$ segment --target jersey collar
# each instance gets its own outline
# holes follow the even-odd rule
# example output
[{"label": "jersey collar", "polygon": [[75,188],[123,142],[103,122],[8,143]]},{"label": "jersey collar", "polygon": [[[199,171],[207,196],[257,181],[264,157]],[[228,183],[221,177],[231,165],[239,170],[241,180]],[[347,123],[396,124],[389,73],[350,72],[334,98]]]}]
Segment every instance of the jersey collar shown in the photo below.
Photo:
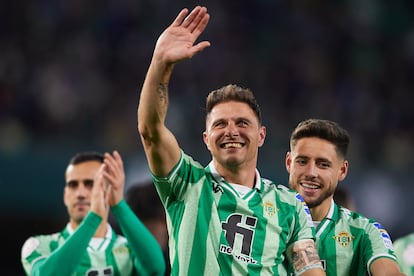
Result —
[{"label": "jersey collar", "polygon": [[[218,173],[213,161],[212,161],[208,164],[207,169],[209,171],[210,171],[214,179],[220,184],[225,183],[229,184],[229,182],[228,182]],[[260,174],[256,167],[255,172],[256,175],[255,180],[255,184],[254,188],[259,191],[261,191],[262,187],[262,183]],[[234,184],[238,184],[240,183],[236,183]]]}]

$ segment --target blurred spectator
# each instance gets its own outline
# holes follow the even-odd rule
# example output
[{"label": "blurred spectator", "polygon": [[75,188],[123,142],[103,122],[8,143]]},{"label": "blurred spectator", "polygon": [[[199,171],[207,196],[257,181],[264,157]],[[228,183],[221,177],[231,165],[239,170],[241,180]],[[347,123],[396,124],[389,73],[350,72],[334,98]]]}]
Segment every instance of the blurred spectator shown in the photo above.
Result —
[{"label": "blurred spectator", "polygon": [[406,235],[395,240],[394,243],[395,252],[398,259],[398,262],[403,273],[404,273],[408,276],[413,276],[414,274],[414,232],[411,233]]},{"label": "blurred spectator", "polygon": [[353,197],[347,189],[339,185],[337,187],[333,196],[334,201],[339,205],[344,207],[352,211],[356,212],[356,206],[355,201]]}]

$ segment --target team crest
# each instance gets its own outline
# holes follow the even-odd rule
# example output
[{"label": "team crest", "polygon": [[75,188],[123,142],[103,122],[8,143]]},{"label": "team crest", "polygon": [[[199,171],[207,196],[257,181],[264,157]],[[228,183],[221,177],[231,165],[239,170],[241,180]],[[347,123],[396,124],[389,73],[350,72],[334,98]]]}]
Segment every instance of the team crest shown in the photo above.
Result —
[{"label": "team crest", "polygon": [[267,215],[271,217],[271,216],[275,215],[276,211],[276,208],[272,202],[266,202],[263,204],[264,210],[264,211]]},{"label": "team crest", "polygon": [[333,236],[333,237],[337,243],[338,242],[341,246],[346,247],[350,244],[355,237],[353,236],[349,233],[345,231],[340,231],[337,236]]}]

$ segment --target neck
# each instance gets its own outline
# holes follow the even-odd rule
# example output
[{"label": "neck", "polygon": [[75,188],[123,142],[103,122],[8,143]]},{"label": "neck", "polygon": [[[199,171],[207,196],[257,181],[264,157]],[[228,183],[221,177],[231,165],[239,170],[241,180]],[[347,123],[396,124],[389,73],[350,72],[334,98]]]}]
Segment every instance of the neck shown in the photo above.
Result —
[{"label": "neck", "polygon": [[310,209],[311,214],[313,222],[314,221],[321,221],[327,216],[330,209],[331,208],[332,198],[327,198],[320,204],[311,208]]},{"label": "neck", "polygon": [[217,171],[227,182],[242,185],[247,187],[252,188],[255,186],[256,174],[256,167],[254,166],[235,167],[235,168],[221,166],[218,162],[214,162],[215,167]]}]

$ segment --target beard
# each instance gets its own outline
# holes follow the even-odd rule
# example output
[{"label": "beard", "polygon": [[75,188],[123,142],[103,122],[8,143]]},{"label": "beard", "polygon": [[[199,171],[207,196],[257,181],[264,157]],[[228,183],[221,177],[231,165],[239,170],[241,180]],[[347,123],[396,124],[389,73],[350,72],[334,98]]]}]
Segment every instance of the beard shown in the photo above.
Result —
[{"label": "beard", "polygon": [[304,197],[304,199],[307,204],[309,208],[313,208],[318,206],[322,204],[324,201],[332,196],[333,196],[335,189],[329,189],[329,190],[322,194],[318,197],[317,198],[311,199]]}]

